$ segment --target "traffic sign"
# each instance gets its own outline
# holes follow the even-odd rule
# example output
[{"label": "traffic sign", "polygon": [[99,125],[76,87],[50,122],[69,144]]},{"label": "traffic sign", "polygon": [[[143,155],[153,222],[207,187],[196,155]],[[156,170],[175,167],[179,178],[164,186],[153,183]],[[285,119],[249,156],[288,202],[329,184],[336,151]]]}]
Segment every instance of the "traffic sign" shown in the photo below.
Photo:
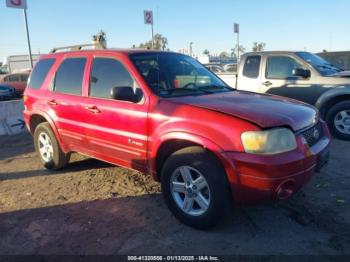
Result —
[{"label": "traffic sign", "polygon": [[6,0],[6,6],[10,8],[27,9],[27,5],[26,0]]},{"label": "traffic sign", "polygon": [[153,12],[149,10],[145,10],[144,13],[144,22],[145,24],[149,24],[153,25]]},{"label": "traffic sign", "polygon": [[234,23],[234,33],[239,33],[239,24],[238,23]]}]

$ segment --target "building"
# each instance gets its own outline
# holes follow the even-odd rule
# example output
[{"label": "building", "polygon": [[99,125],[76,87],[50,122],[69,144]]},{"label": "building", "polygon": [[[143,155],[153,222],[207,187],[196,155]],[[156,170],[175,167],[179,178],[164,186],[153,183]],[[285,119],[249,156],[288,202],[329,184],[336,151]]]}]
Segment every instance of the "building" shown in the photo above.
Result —
[{"label": "building", "polygon": [[341,51],[337,52],[324,52],[316,54],[327,60],[330,63],[342,69],[346,70],[350,70],[350,51]]}]

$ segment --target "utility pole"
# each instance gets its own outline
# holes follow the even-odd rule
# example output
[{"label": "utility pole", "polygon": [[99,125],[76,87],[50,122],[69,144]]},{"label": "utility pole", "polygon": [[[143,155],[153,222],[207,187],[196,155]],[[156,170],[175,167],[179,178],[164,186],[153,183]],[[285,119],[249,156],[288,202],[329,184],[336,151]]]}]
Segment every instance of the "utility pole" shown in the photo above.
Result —
[{"label": "utility pole", "polygon": [[154,34],[153,21],[151,25],[152,31],[152,49],[154,49]]},{"label": "utility pole", "polygon": [[10,8],[13,8],[22,9],[23,11],[25,23],[26,33],[28,45],[29,55],[31,68],[33,68],[33,64],[31,48],[30,41],[28,24],[27,17],[26,8],[27,10],[27,4],[26,0],[6,0],[6,6]]},{"label": "utility pole", "polygon": [[26,9],[23,9],[25,23],[26,31],[28,46],[29,55],[31,68],[33,68],[33,62],[31,48],[29,33],[29,31],[27,17]]},{"label": "utility pole", "polygon": [[151,10],[144,10],[144,22],[145,24],[149,24],[151,25],[152,37],[151,46],[153,50],[154,48],[154,32],[153,23],[154,25],[153,16],[153,11]]},{"label": "utility pole", "polygon": [[190,42],[190,55],[192,58],[193,51],[192,53],[192,48],[193,42]]},{"label": "utility pole", "polygon": [[234,33],[238,34],[237,35],[237,63],[238,63],[240,56],[240,51],[239,36],[239,25],[238,23],[234,23]]}]

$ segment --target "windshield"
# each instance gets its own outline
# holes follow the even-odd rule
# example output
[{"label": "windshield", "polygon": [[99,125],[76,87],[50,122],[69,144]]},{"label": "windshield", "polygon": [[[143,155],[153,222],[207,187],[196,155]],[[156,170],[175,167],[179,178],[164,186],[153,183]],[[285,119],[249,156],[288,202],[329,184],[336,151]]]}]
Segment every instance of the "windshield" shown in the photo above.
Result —
[{"label": "windshield", "polygon": [[207,69],[196,60],[188,56],[175,53],[163,53],[146,53],[134,54],[130,56],[134,64],[149,86],[157,95],[164,97],[192,95],[198,95],[212,93],[232,91],[233,90],[229,87],[214,74]]},{"label": "windshield", "polygon": [[313,67],[322,75],[324,76],[328,76],[339,72],[343,70],[331,64],[319,56],[316,55],[308,52],[297,52],[297,55]]}]

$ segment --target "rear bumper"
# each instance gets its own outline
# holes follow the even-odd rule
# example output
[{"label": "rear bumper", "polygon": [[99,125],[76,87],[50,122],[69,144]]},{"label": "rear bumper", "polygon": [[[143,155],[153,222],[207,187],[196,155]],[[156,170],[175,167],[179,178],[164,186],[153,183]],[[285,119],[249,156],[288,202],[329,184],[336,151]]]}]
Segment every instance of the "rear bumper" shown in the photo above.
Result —
[{"label": "rear bumper", "polygon": [[246,204],[253,204],[266,201],[280,199],[287,199],[296,192],[310,180],[315,171],[318,171],[328,160],[329,154],[330,136],[326,126],[324,123],[325,136],[316,144],[310,148],[306,143],[302,136],[297,136],[297,141],[298,147],[293,151],[273,156],[265,155],[257,155],[245,153],[233,152],[225,152],[225,158],[229,160],[235,172],[231,172],[237,177],[229,179],[231,186],[233,197],[236,202]]}]

